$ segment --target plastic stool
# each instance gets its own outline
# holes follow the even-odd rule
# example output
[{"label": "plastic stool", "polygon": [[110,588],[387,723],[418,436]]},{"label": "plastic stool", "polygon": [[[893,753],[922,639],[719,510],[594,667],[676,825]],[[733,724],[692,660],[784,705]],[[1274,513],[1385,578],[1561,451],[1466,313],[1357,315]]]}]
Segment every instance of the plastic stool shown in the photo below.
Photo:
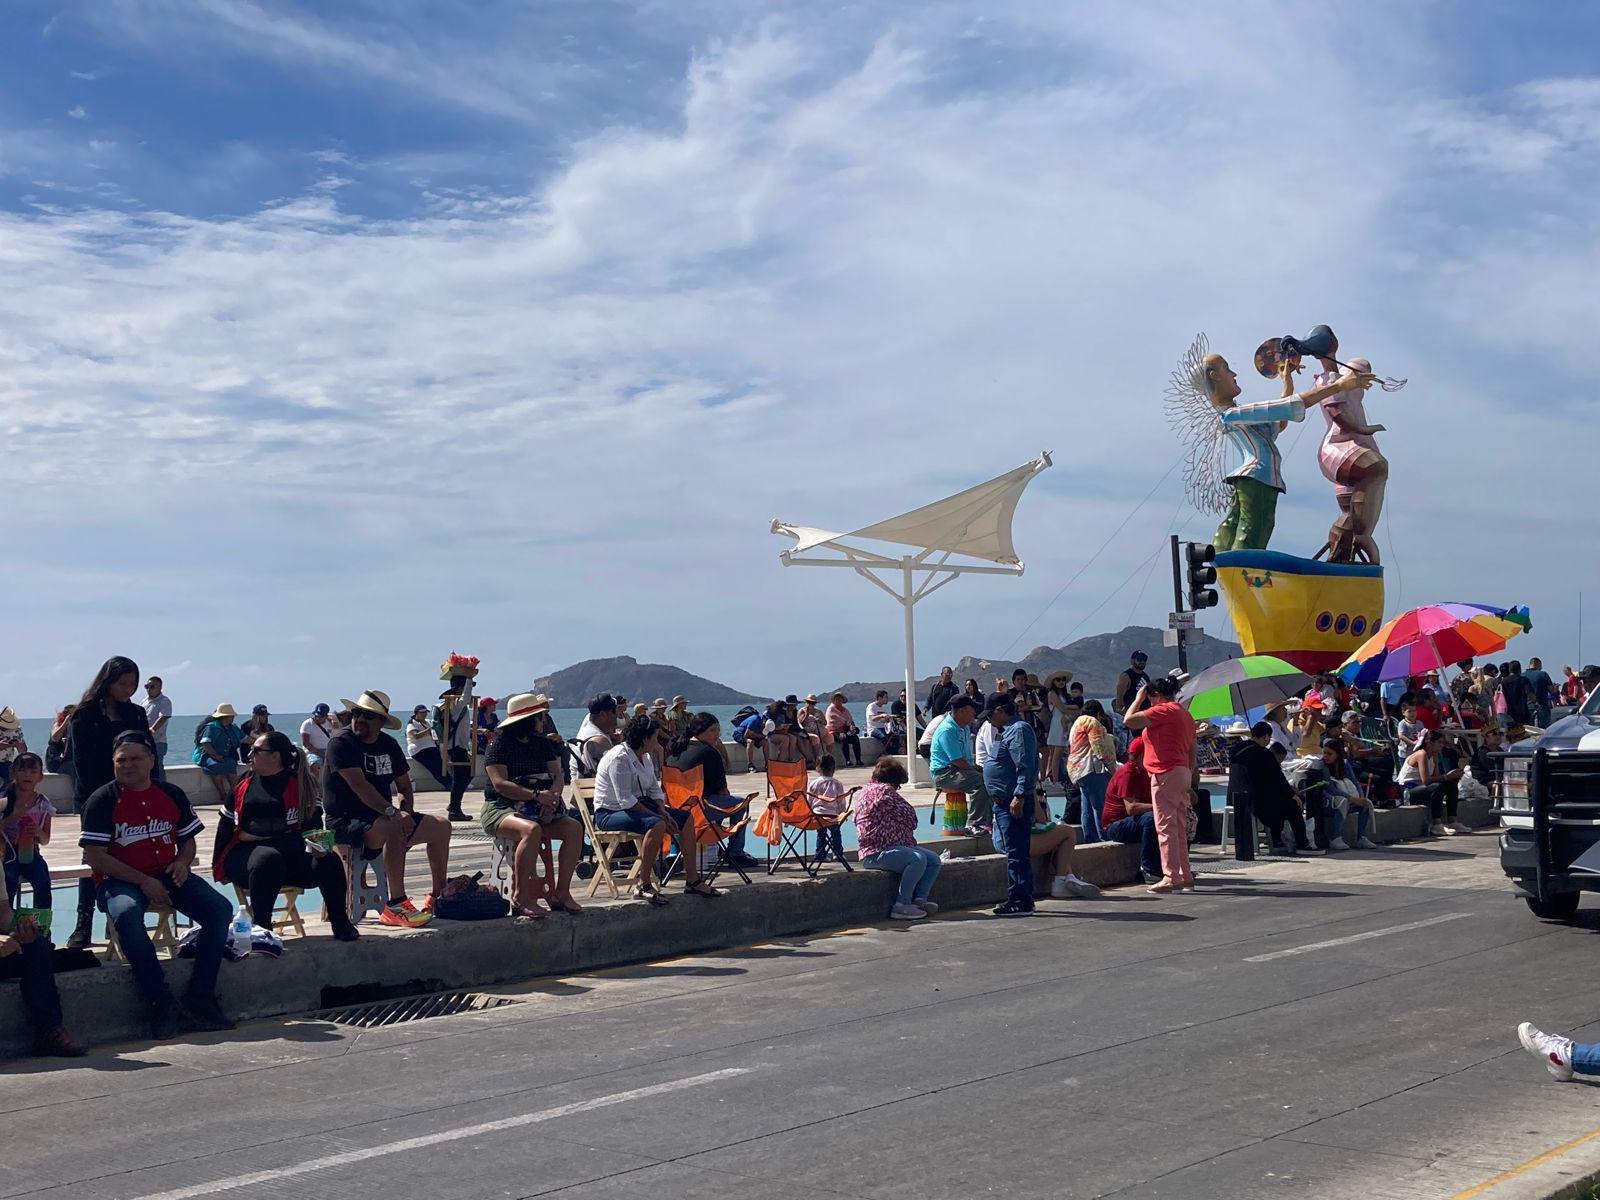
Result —
[{"label": "plastic stool", "polygon": [[381,852],[371,859],[365,859],[363,847],[338,846],[338,850],[346,863],[347,893],[347,915],[352,923],[358,923],[369,911],[379,913],[388,905],[389,893]]}]

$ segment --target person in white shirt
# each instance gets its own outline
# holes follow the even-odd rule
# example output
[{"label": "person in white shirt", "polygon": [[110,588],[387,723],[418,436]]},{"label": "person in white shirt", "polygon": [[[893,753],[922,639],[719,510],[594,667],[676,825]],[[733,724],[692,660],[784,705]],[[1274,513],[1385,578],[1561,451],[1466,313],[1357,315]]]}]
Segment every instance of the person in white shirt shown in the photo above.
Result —
[{"label": "person in white shirt", "polygon": [[305,755],[307,770],[303,778],[309,779],[313,805],[321,803],[322,765],[330,738],[340,730],[330,716],[330,705],[320,702],[315,705],[311,716],[300,725],[300,743]]},{"label": "person in white shirt", "polygon": [[[641,834],[640,858],[641,877],[632,890],[633,896],[658,907],[666,904],[654,881],[654,868],[668,838],[678,839],[686,828],[692,828],[693,815],[687,810],[667,808],[652,756],[663,753],[661,726],[646,715],[630,718],[622,732],[623,742],[604,753],[595,771],[594,824],[601,831]],[[682,856],[686,893],[711,898],[724,894],[699,874],[697,853]]]},{"label": "person in white shirt", "polygon": [[889,702],[889,692],[881,688],[866,708],[867,735],[880,742],[883,754],[897,754],[903,752],[903,734],[898,731],[897,722]]},{"label": "person in white shirt", "polygon": [[433,729],[429,708],[425,705],[416,705],[406,727],[406,745],[408,757],[423,767],[438,783],[442,788],[450,786],[450,780],[444,775],[442,754]]},{"label": "person in white shirt", "polygon": [[158,764],[164,762],[168,743],[167,728],[173,712],[172,702],[163,692],[163,680],[158,676],[151,675],[144,684],[148,696],[144,706],[148,721],[150,732],[156,744],[156,760]]},{"label": "person in white shirt", "polygon": [[594,774],[602,757],[618,743],[617,732],[620,703],[618,698],[608,693],[599,693],[587,702],[588,714],[580,726],[577,737],[580,746],[579,761],[582,768],[587,774]]}]

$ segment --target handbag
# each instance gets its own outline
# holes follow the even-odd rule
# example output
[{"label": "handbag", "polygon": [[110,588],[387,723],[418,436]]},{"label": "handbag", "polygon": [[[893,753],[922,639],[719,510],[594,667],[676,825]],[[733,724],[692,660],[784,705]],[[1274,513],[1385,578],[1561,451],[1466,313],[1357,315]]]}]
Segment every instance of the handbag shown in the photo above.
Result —
[{"label": "handbag", "polygon": [[466,921],[495,919],[508,916],[511,904],[498,891],[479,883],[483,875],[481,871],[471,875],[462,875],[451,878],[435,901],[434,910],[436,916],[447,920]]}]

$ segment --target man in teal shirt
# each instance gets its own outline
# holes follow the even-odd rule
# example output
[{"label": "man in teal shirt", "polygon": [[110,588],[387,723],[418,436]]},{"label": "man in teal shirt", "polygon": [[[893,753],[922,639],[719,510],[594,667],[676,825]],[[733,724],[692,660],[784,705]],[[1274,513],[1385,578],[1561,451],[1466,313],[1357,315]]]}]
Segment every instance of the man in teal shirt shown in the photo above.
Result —
[{"label": "man in teal shirt", "polygon": [[968,795],[968,831],[979,835],[986,834],[992,819],[990,803],[981,772],[973,760],[972,740],[969,728],[976,711],[971,696],[960,694],[953,699],[930,742],[930,763],[934,785],[941,790],[960,790]]}]

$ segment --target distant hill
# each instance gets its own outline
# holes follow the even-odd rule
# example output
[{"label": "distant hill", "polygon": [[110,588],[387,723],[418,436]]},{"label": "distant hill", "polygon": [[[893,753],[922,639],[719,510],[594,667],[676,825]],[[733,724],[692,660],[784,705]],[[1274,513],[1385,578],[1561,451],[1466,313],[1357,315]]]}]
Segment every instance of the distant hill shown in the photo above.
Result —
[{"label": "distant hill", "polygon": [[583,661],[535,680],[534,688],[551,696],[553,705],[559,708],[582,707],[590,697],[600,692],[625,695],[631,703],[663,697],[670,701],[676,695],[685,695],[692,705],[740,705],[748,703],[764,704],[768,699],[750,695],[669,665],[643,664],[628,656]]},{"label": "distant hill", "polygon": [[[1163,631],[1152,627],[1130,626],[1118,632],[1084,637],[1060,648],[1037,646],[1020,660],[992,659],[965,656],[953,665],[957,684],[973,677],[986,695],[995,691],[996,676],[1009,680],[1011,672],[1019,667],[1044,679],[1051,670],[1072,670],[1074,681],[1082,683],[1089,697],[1110,697],[1118,677],[1136,648],[1149,655],[1147,670],[1153,675],[1165,673],[1177,665],[1176,649],[1163,646]],[[1194,672],[1243,653],[1239,644],[1209,637],[1188,646],[1189,670]],[[831,690],[842,691],[850,702],[869,701],[880,687],[897,696],[903,680],[875,682],[853,682]],[[936,673],[918,681],[917,695],[925,697],[937,677]]]}]

